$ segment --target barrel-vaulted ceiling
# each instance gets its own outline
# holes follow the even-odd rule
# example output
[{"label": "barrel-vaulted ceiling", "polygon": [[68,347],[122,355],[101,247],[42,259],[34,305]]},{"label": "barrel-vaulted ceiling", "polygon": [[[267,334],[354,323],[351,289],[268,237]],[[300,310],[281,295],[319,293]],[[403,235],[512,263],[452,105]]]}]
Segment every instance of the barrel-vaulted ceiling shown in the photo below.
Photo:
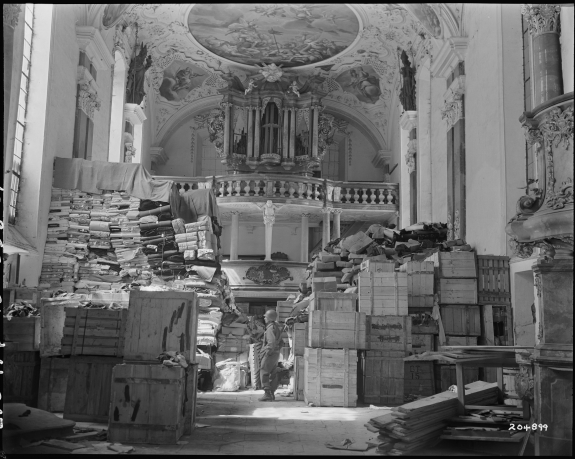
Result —
[{"label": "barrel-vaulted ceiling", "polygon": [[433,40],[445,38],[458,34],[462,4],[218,4],[207,4],[112,4],[99,6],[98,16],[101,29],[123,28],[134,42],[137,28],[137,42],[145,44],[152,59],[152,65],[148,73],[149,101],[152,110],[154,135],[158,135],[167,124],[172,124],[185,113],[190,113],[190,106],[208,98],[217,103],[218,90],[227,86],[229,79],[236,75],[246,88],[251,76],[258,76],[263,65],[277,64],[289,81],[296,81],[300,88],[312,77],[326,95],[324,105],[345,106],[347,110],[358,112],[371,122],[387,143],[393,110],[398,105],[399,77],[398,49],[405,50],[416,67],[427,58],[433,47]]}]

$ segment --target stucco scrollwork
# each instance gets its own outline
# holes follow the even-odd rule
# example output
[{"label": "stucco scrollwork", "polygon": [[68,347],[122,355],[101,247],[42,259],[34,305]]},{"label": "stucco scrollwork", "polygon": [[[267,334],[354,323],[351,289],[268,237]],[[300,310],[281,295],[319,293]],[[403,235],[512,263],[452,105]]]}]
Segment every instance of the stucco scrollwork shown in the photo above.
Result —
[{"label": "stucco scrollwork", "polygon": [[455,100],[450,102],[446,102],[441,112],[442,119],[446,121],[448,130],[452,128],[463,115],[463,104],[461,100]]},{"label": "stucco scrollwork", "polygon": [[559,18],[561,7],[555,4],[526,4],[522,6],[521,11],[528,25],[529,31],[532,35],[538,35],[547,32],[559,32],[560,25]]},{"label": "stucco scrollwork", "polygon": [[535,245],[533,242],[519,242],[516,237],[512,237],[509,242],[509,246],[515,255],[520,258],[528,258],[532,256]]},{"label": "stucco scrollwork", "polygon": [[97,95],[90,91],[90,85],[83,83],[85,84],[80,84],[80,88],[78,98],[78,108],[82,110],[92,121],[94,117],[94,111],[99,110],[101,106],[101,102]]},{"label": "stucco scrollwork", "polygon": [[515,382],[515,388],[517,393],[522,400],[526,401],[530,401],[534,399],[534,383],[532,371],[530,367],[524,365],[520,365],[519,372],[516,377]]},{"label": "stucco scrollwork", "polygon": [[417,139],[413,139],[408,142],[407,147],[407,152],[405,156],[405,160],[407,165],[409,174],[416,170],[416,163],[417,143]]},{"label": "stucco scrollwork", "polygon": [[447,230],[448,228],[447,236],[447,240],[454,240],[454,235],[452,219],[451,214],[448,214],[447,217]]},{"label": "stucco scrollwork", "polygon": [[221,109],[213,109],[207,114],[195,116],[194,121],[195,120],[197,128],[207,127],[210,142],[213,143],[218,154],[221,159],[226,159],[225,153],[223,149],[224,141],[225,111]]},{"label": "stucco scrollwork", "polygon": [[460,227],[461,227],[459,210],[455,210],[455,215],[453,227],[453,233],[454,239],[460,239],[461,234],[460,233]]},{"label": "stucco scrollwork", "polygon": [[20,4],[3,4],[3,25],[8,26],[13,28],[17,25],[18,21],[18,17],[21,11],[21,7]]}]

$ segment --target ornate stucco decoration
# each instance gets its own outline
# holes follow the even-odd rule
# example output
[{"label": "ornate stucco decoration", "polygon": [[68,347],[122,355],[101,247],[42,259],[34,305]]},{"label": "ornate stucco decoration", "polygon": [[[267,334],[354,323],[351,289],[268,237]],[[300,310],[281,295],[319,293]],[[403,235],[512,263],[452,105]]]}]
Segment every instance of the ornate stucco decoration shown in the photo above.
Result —
[{"label": "ornate stucco decoration", "polygon": [[405,156],[405,160],[407,165],[409,174],[416,170],[416,163],[417,143],[417,139],[413,139],[408,142],[407,147],[407,152]]},{"label": "ornate stucco decoration", "polygon": [[286,280],[294,280],[287,268],[271,263],[267,263],[263,265],[255,267],[251,267],[246,271],[246,275],[244,278],[258,284],[269,285],[277,285]]},{"label": "ornate stucco decoration", "polygon": [[212,109],[208,114],[202,115],[198,115],[194,118],[198,128],[207,127],[210,142],[214,144],[216,150],[221,159],[225,159],[225,153],[223,149],[224,143],[224,131],[225,113],[223,109]]},{"label": "ornate stucco decoration", "polygon": [[537,294],[537,295],[540,299],[541,295],[541,291],[542,285],[541,277],[539,273],[535,273],[537,274],[534,274],[534,284],[536,288]]},{"label": "ornate stucco decoration", "polygon": [[78,96],[78,108],[81,109],[92,121],[94,118],[94,111],[99,110],[101,106],[101,102],[97,95],[91,92],[91,88],[88,84],[84,83],[80,84],[80,88]]},{"label": "ornate stucco decoration", "polygon": [[447,236],[447,241],[454,240],[454,229],[452,221],[452,217],[451,214],[448,214],[447,217],[447,230],[448,228]]},{"label": "ornate stucco decoration", "polygon": [[264,77],[266,81],[271,82],[275,82],[280,80],[284,72],[281,69],[281,65],[276,67],[276,63],[269,64],[271,65],[262,64],[263,68],[258,71]]},{"label": "ornate stucco decoration", "polygon": [[15,28],[18,22],[18,17],[21,11],[21,7],[20,4],[3,4],[3,25],[10,27]]},{"label": "ornate stucco decoration", "polygon": [[463,103],[462,98],[465,92],[465,75],[461,75],[454,80],[444,95],[445,103],[443,109],[441,109],[442,119],[446,121],[448,130],[452,128],[460,119],[464,117],[463,108]]},{"label": "ornate stucco decoration", "polygon": [[534,399],[534,395],[533,393],[534,387],[534,383],[532,371],[530,367],[524,365],[520,365],[519,372],[515,380],[515,388],[517,393],[522,400],[526,401],[530,401]]},{"label": "ornate stucco decoration", "polygon": [[559,18],[561,7],[555,4],[523,4],[521,11],[528,25],[529,31],[534,36],[542,33],[551,32],[559,32],[560,23]]},{"label": "ornate stucco decoration", "polygon": [[273,225],[275,222],[275,216],[276,210],[279,210],[282,206],[278,205],[274,205],[271,200],[267,200],[265,204],[256,204],[258,208],[260,208],[263,212],[263,219],[265,225]]},{"label": "ornate stucco decoration", "polygon": [[334,136],[337,131],[345,135],[348,135],[347,130],[349,124],[347,121],[341,120],[333,116],[333,115],[321,113],[319,117],[318,142],[318,156],[322,160],[330,145],[334,143]]},{"label": "ornate stucco decoration", "polygon": [[460,217],[459,210],[455,210],[455,217],[453,227],[453,231],[454,239],[460,239]]}]

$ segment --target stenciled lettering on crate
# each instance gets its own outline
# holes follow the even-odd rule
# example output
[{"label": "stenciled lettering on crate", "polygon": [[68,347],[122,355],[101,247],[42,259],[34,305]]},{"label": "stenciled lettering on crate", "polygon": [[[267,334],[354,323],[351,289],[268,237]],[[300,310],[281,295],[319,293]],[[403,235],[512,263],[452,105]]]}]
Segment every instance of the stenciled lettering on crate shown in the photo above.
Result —
[{"label": "stenciled lettering on crate", "polygon": [[367,337],[366,349],[371,350],[387,351],[390,352],[389,356],[398,357],[403,357],[408,356],[412,349],[411,317],[407,316],[374,316],[368,315],[366,318],[366,339]]},{"label": "stenciled lettering on crate", "polygon": [[404,395],[416,395],[429,396],[435,393],[434,375],[433,368],[434,362],[414,359],[412,357],[404,359]]}]

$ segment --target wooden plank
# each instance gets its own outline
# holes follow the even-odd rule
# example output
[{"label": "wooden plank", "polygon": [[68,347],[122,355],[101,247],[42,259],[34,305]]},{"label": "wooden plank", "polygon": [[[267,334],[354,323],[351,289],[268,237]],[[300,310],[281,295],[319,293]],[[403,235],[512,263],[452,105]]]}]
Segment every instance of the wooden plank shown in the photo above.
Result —
[{"label": "wooden plank", "polygon": [[197,319],[197,297],[195,293],[189,292],[155,292],[135,291],[130,294],[130,306],[127,314],[123,356],[127,360],[155,360],[160,353],[171,350],[180,351],[190,363],[194,363],[198,320]]},{"label": "wooden plank", "polygon": [[[435,368],[436,368],[439,378],[435,378],[439,383],[439,387],[436,389],[443,391],[447,391],[450,386],[457,384],[455,365],[436,364]],[[479,380],[479,368],[463,368],[463,381],[465,385]]]},{"label": "wooden plank", "polygon": [[4,340],[8,342],[17,342],[19,351],[38,351],[40,348],[40,340],[41,330],[40,332],[41,319],[38,315],[34,317],[13,317],[10,321],[3,317],[3,330]]},{"label": "wooden plank", "polygon": [[444,329],[446,335],[463,336],[480,336],[481,332],[480,313],[479,306],[475,305],[441,305],[440,308],[441,316]]},{"label": "wooden plank", "polygon": [[4,350],[3,381],[3,389],[2,396],[4,403],[23,403],[31,407],[37,407],[38,401],[39,383],[41,366],[39,351],[14,351],[9,348],[8,342]]},{"label": "wooden plank", "polygon": [[61,345],[66,315],[66,308],[74,307],[78,307],[80,301],[87,299],[88,295],[79,295],[79,299],[54,300],[56,299],[42,299],[40,316],[41,322],[40,356],[45,357],[56,356],[60,355],[61,349]]},{"label": "wooden plank", "polygon": [[63,412],[64,410],[66,392],[70,359],[54,357],[49,357],[45,358],[41,358],[41,362],[39,382],[38,403],[38,408],[50,412]]},{"label": "wooden plank", "polygon": [[456,375],[457,395],[458,403],[457,408],[457,412],[460,416],[465,414],[465,388],[463,368],[462,364],[458,363],[456,366]]}]

